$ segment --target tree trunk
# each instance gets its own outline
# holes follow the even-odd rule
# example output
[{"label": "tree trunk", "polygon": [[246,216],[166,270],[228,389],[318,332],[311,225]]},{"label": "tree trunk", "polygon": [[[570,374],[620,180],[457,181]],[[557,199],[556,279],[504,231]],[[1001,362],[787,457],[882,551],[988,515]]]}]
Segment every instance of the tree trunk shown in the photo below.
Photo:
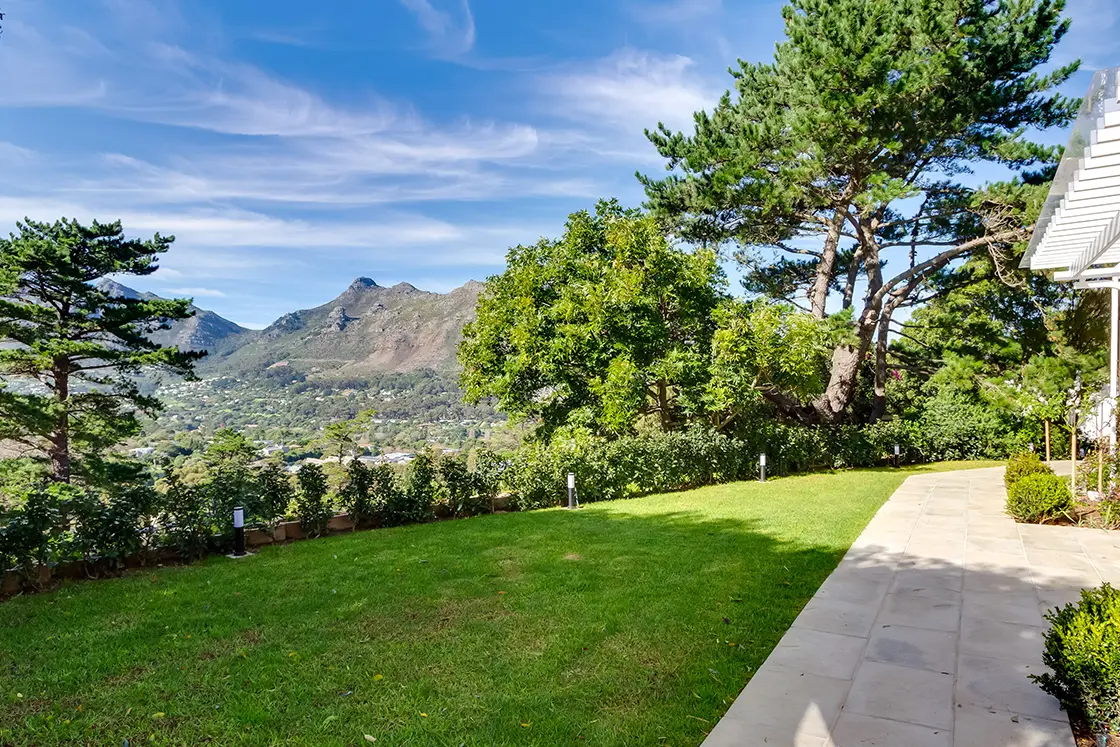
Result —
[{"label": "tree trunk", "polygon": [[61,356],[54,360],[52,371],[54,380],[55,398],[60,407],[54,427],[49,438],[50,443],[49,452],[52,479],[65,483],[70,483],[69,423],[68,410],[69,378],[69,359]]},{"label": "tree trunk", "polygon": [[862,252],[858,247],[853,255],[848,271],[843,293],[842,308],[847,309],[851,308],[854,298],[854,290],[862,260]]},{"label": "tree trunk", "polygon": [[842,225],[846,216],[846,206],[837,209],[831,222],[825,239],[821,258],[817,265],[816,275],[810,293],[811,314],[817,319],[824,319],[826,312],[826,306],[829,289],[832,283],[835,273],[838,246]]},{"label": "tree trunk", "polygon": [[885,415],[886,408],[885,385],[887,374],[887,361],[889,326],[892,310],[888,306],[880,319],[875,351],[876,355],[873,404],[869,418],[869,423],[875,423]]},{"label": "tree trunk", "polygon": [[1045,457],[1048,463],[1051,459],[1051,450],[1050,427],[1050,419],[1044,419],[1045,441]]}]

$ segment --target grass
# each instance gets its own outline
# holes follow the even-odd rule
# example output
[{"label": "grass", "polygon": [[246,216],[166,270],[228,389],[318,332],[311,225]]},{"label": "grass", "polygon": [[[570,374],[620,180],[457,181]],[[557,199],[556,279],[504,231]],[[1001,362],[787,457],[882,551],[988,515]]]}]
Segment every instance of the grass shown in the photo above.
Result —
[{"label": "grass", "polygon": [[589,505],[577,512],[547,510],[358,533],[264,549],[257,557],[236,561],[219,556],[189,567],[159,568],[112,580],[78,583],[0,604],[0,745],[264,745],[400,745],[699,745],[880,505],[906,477],[921,468],[817,474]]}]

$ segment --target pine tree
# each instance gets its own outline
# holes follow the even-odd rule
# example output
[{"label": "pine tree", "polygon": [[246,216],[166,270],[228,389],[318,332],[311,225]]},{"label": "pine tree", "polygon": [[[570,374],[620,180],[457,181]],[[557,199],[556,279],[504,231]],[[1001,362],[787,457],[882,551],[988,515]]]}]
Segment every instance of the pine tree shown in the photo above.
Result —
[{"label": "pine tree", "polygon": [[[830,293],[839,293],[839,307],[851,315],[852,333],[836,338],[821,393],[809,400],[772,386],[760,393],[786,414],[809,423],[842,420],[855,395],[860,369],[869,353],[875,357],[875,413],[882,413],[891,315],[911,303],[930,278],[954,261],[985,250],[1004,260],[1028,234],[1046,188],[1041,186],[1059,151],[1024,140],[1024,130],[1065,125],[1079,104],[1052,92],[1078,69],[1077,62],[1041,75],[1035,72],[1068,29],[1063,0],[792,0],[783,10],[787,40],[779,44],[772,63],[739,63],[734,86],[710,113],[696,112],[693,134],[674,133],[663,125],[647,134],[674,173],[660,180],[641,176],[652,208],[673,232],[709,246],[735,244],[749,290],[789,302],[808,297],[808,314],[824,320]],[[960,176],[984,161],[1023,173],[1021,181],[972,188]]]},{"label": "pine tree", "polygon": [[120,222],[84,226],[77,221],[64,219],[52,223],[18,222],[18,232],[0,243],[0,374],[35,382],[37,391],[22,394],[0,389],[0,410],[6,420],[1,435],[48,455],[52,478],[67,483],[75,472],[88,479],[105,466],[104,454],[123,439],[139,432],[138,413],[153,415],[161,409],[158,400],[141,392],[133,376],[147,370],[162,370],[189,377],[201,353],[185,352],[153,342],[147,334],[190,316],[189,301],[120,297],[98,287],[96,281],[110,275],[148,275],[158,270],[157,257],[168,250],[175,237],[155,236],[151,240],[125,239]]}]

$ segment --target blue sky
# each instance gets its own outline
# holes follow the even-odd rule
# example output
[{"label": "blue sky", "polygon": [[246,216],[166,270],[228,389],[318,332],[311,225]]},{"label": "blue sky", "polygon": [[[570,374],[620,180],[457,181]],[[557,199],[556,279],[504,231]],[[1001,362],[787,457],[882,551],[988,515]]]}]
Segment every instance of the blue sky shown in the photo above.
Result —
[{"label": "blue sky", "polygon": [[[0,55],[0,230],[11,231],[18,218],[122,219],[129,234],[173,233],[178,240],[157,274],[130,284],[165,295],[194,295],[197,303],[247,326],[264,326],[286,311],[327,302],[358,275],[440,291],[500,271],[507,247],[558,233],[567,214],[609,195],[637,205],[643,197],[632,173],[663,168],[641,131],[661,121],[684,128],[696,108],[710,107],[731,81],[725,70],[737,59],[767,59],[781,34],[780,3],[724,0],[322,0],[317,2],[225,0],[0,0],[5,19]],[[1086,70],[1120,63],[1120,4],[1113,0],[1069,0],[1074,26],[1056,61],[1080,56]],[[1089,81],[1086,71],[1070,82],[1068,94],[1080,96]]]}]

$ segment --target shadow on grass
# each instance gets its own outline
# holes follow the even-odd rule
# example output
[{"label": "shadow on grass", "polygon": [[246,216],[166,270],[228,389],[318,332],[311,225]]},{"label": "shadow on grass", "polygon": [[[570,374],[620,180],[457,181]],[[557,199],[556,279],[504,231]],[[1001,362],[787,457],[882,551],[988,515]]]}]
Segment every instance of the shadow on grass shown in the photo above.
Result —
[{"label": "shadow on grass", "polygon": [[361,533],[267,549],[249,560],[211,559],[196,566],[164,569],[14,600],[0,609],[0,744],[117,744],[360,744],[367,733],[380,745],[611,744],[700,744],[835,565],[879,500],[866,499],[854,507],[820,495],[775,516],[778,507],[763,503],[741,518],[708,516],[686,509],[640,514],[621,503],[574,512],[542,511]]}]

